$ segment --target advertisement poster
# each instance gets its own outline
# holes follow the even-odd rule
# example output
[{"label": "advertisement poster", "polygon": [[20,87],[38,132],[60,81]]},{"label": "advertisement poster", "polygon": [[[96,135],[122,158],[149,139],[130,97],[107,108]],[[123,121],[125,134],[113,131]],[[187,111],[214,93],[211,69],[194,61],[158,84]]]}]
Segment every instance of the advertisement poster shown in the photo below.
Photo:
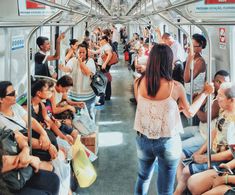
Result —
[{"label": "advertisement poster", "polygon": [[205,4],[224,4],[229,3],[227,4],[235,3],[235,0],[205,0]]},{"label": "advertisement poster", "polygon": [[235,17],[235,3],[224,3],[226,2],[231,1],[235,2],[235,0],[205,0],[206,1],[201,1],[196,3],[196,4],[189,5],[187,8],[188,13],[194,18],[199,19],[213,19],[218,17],[219,16],[223,18],[228,18]]},{"label": "advertisement poster", "polygon": [[[18,0],[18,12],[20,16],[30,16],[28,15],[37,16],[53,15],[51,14],[55,13],[55,9],[48,6],[43,5],[39,3],[34,2],[29,0]],[[50,0],[51,2],[55,2],[55,0]]]}]

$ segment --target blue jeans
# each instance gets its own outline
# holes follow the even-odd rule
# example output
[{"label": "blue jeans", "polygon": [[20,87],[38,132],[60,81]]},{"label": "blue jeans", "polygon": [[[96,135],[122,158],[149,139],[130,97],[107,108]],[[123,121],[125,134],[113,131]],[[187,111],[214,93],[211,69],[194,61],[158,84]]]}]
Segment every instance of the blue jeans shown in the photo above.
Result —
[{"label": "blue jeans", "polygon": [[144,135],[137,135],[136,139],[138,163],[139,166],[138,171],[138,175],[135,187],[134,195],[146,195],[148,191],[150,183],[153,173],[156,160],[158,160],[158,168],[157,189],[158,195],[171,195],[173,194],[175,178],[177,168],[181,154],[182,149],[180,137],[179,135],[169,138],[149,139]]},{"label": "blue jeans", "polygon": [[88,100],[84,101],[85,102],[90,116],[93,121],[95,121],[96,109],[95,111],[96,96]]},{"label": "blue jeans", "polygon": [[190,149],[193,153],[199,149],[205,142],[205,140],[201,135],[199,131],[199,127],[197,126],[189,126],[184,129],[184,134],[181,134],[182,145],[183,149]]}]

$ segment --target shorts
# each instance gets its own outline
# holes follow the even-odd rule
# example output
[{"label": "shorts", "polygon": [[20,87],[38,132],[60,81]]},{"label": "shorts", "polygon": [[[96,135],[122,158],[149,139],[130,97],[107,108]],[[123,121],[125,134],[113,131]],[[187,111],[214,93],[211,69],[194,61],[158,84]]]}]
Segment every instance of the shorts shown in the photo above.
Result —
[{"label": "shorts", "polygon": [[62,133],[66,135],[67,134],[71,135],[71,134],[73,130],[73,128],[68,126],[68,125],[62,123],[59,129],[63,132]]},{"label": "shorts", "polygon": [[[202,172],[208,170],[208,164],[206,163],[201,164],[195,163],[191,163],[187,166],[189,166],[189,170],[191,175]],[[195,151],[190,150],[190,148],[188,149],[183,149],[183,153],[185,154],[186,158],[188,158],[192,156],[194,152]],[[211,162],[211,167],[214,166],[218,166],[222,163],[224,162]]]}]

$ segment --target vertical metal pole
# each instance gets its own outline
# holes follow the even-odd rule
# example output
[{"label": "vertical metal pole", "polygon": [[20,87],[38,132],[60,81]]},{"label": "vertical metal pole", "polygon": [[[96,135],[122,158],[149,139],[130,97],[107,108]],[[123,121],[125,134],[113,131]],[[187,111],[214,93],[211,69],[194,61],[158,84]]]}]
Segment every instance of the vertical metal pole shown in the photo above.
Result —
[{"label": "vertical metal pole", "polygon": [[[193,24],[202,30],[204,33],[208,43],[209,57],[207,69],[207,80],[210,84],[212,81],[212,54],[211,41],[208,34],[206,29],[201,25],[198,25],[193,21],[189,19],[182,15],[182,14],[178,9],[174,9],[174,10],[177,13],[192,24]],[[211,95],[209,95],[208,98],[208,106],[207,115],[208,133],[208,143],[207,147],[208,161],[208,168],[211,168],[211,146],[212,142],[211,137],[212,137],[211,126],[211,103],[212,103],[211,99]],[[192,80],[192,76],[191,74],[191,78]]]},{"label": "vertical metal pole", "polygon": [[[34,27],[29,34],[26,40],[25,47],[26,45],[26,56],[27,74],[27,86],[28,90],[27,97],[27,102],[28,122],[28,136],[30,149],[30,153],[32,153],[32,124],[31,117],[32,119],[31,106],[31,80],[30,57],[30,53],[29,44],[31,39],[33,35],[40,26],[36,26],[38,27]],[[59,15],[59,14],[63,12],[64,11],[58,11],[58,12],[47,18],[40,24],[43,25]],[[66,3],[66,6],[69,1]]]}]

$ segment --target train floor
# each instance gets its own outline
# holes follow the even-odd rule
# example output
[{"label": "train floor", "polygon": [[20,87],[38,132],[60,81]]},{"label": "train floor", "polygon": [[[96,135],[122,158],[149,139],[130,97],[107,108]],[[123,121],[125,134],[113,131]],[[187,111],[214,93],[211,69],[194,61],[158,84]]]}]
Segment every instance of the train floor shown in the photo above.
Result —
[{"label": "train floor", "polygon": [[[120,61],[118,65],[112,66],[111,73],[113,78],[112,85],[112,95],[111,100],[105,102],[105,107],[102,111],[97,111],[97,122],[99,126],[99,136],[98,141],[99,145],[98,158],[94,163],[97,173],[97,179],[91,187],[83,189],[78,189],[77,192],[80,195],[132,195],[137,174],[137,163],[135,139],[137,133],[133,130],[133,126],[135,114],[135,105],[128,100],[133,97],[132,90],[133,77],[124,61],[120,50]],[[154,187],[155,178],[153,178],[149,194],[152,195],[156,194]]]},{"label": "train floor", "polygon": [[[133,76],[126,63],[123,59],[122,50],[122,46],[120,46],[119,54],[120,62],[116,65],[112,66],[111,71],[112,79],[112,96],[110,101],[106,101],[103,110],[97,110],[96,120],[99,126],[99,130],[98,143],[99,147],[98,152],[98,159],[93,163],[97,172],[97,179],[91,187],[82,189],[78,187],[77,192],[80,195],[130,195],[134,194],[134,187],[137,175],[137,160],[135,138],[137,133],[133,129],[136,105],[130,102],[130,100],[133,96]],[[151,183],[148,195],[156,195],[156,178],[157,173],[155,172],[153,177]],[[188,121],[182,116],[182,121],[185,127]]]}]

